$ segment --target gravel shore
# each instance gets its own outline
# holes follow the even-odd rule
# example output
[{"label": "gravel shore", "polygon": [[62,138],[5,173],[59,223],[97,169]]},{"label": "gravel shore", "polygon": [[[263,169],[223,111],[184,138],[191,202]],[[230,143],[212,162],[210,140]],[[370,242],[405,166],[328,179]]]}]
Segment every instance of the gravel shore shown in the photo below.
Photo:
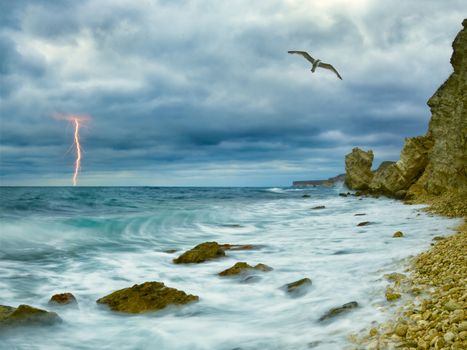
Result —
[{"label": "gravel shore", "polygon": [[395,314],[391,320],[370,329],[362,336],[352,337],[355,344],[355,349],[444,349],[467,349],[467,224],[464,220],[464,224],[457,228],[457,233],[448,237],[435,237],[433,247],[427,251],[420,254],[413,259],[408,275],[398,274],[386,275],[393,285],[385,292],[388,302],[398,295],[397,299],[402,296],[409,300]]}]

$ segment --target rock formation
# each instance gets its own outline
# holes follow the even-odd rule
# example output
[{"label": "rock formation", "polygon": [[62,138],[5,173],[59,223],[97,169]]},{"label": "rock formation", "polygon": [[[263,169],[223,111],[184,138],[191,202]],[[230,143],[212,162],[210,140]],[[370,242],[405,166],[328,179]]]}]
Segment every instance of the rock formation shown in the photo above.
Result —
[{"label": "rock formation", "polygon": [[205,261],[214,259],[225,256],[225,252],[223,248],[216,242],[205,242],[196,246],[190,250],[184,253],[177,258],[172,261],[177,264],[196,263],[200,263]]},{"label": "rock formation", "polygon": [[100,304],[107,304],[111,310],[119,312],[132,313],[140,313],[160,310],[169,305],[181,305],[200,300],[196,295],[187,294],[183,291],[167,287],[161,282],[146,282],[141,284],[136,284],[129,288],[125,288],[114,292],[96,301]]},{"label": "rock formation", "polygon": [[38,326],[51,325],[62,322],[62,320],[55,312],[51,312],[26,305],[20,305],[16,308],[8,306],[0,305],[0,330],[5,327],[30,326]]},{"label": "rock formation", "polygon": [[375,172],[370,171],[373,155],[371,151],[365,152],[357,148],[353,149],[351,153],[346,156],[346,184],[349,188],[366,191],[370,193],[431,203],[434,209],[441,213],[456,216],[467,216],[467,210],[467,30],[467,19],[463,19],[463,27],[454,40],[451,61],[454,71],[447,80],[435,93],[428,102],[432,115],[426,135],[407,139],[399,159],[396,163],[381,167]]},{"label": "rock formation", "polygon": [[374,156],[372,151],[370,150],[366,152],[358,148],[354,148],[350,154],[346,155],[345,160],[346,168],[346,172],[345,183],[349,188],[357,190],[369,190],[369,185],[374,175],[371,169],[372,164]]},{"label": "rock formation", "polygon": [[245,262],[237,262],[236,264],[229,268],[217,274],[220,276],[232,276],[250,272],[255,270],[257,271],[268,272],[273,270],[272,268],[264,264],[260,263],[254,266],[252,266]]}]

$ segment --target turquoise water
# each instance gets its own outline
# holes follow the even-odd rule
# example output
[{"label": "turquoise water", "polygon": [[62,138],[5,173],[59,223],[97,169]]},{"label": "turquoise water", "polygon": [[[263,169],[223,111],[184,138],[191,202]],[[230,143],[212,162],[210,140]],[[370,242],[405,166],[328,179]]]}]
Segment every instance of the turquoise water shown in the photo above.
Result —
[{"label": "turquoise water", "polygon": [[[151,187],[47,188],[14,188],[2,187],[0,193],[0,304],[15,306],[23,303],[50,310],[47,301],[54,293],[71,292],[78,298],[79,309],[57,309],[63,324],[47,328],[24,328],[1,333],[0,349],[310,349],[342,349],[348,346],[347,336],[364,328],[372,321],[387,318],[384,292],[387,282],[381,277],[384,273],[404,270],[405,258],[428,247],[433,236],[449,233],[457,221],[428,215],[419,211],[422,206],[407,206],[393,200],[337,196],[340,188],[312,188],[305,190],[285,188],[155,188]],[[200,296],[198,303],[157,313],[133,316],[115,314],[96,304],[95,300],[113,291],[146,281],[163,281],[166,285]],[[197,265],[174,265],[171,261],[183,251],[205,241],[236,244],[257,244],[261,249],[249,251],[229,251],[226,258]],[[239,261],[245,261],[251,264],[264,263],[274,268],[272,272],[258,275],[255,283],[243,283],[236,279],[221,279],[216,274]],[[279,287],[304,277],[312,278],[313,284],[307,295],[292,299]],[[354,300],[360,304],[359,308],[326,324],[317,321],[328,309]],[[393,240],[392,232],[402,230],[407,237]],[[362,227],[355,226],[362,221],[371,221],[370,225]],[[326,209],[310,210],[317,205],[325,205]],[[302,198],[305,192],[310,194],[310,198]],[[176,248],[176,253],[165,252]],[[353,216],[364,212],[366,216]]]}]

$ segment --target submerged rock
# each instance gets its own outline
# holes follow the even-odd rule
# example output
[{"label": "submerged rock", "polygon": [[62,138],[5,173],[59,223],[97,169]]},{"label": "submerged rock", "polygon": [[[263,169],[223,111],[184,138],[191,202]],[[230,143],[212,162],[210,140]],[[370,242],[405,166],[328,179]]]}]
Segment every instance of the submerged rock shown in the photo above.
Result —
[{"label": "submerged rock", "polygon": [[313,210],[325,209],[326,207],[323,205],[319,206],[317,206],[310,208]]},{"label": "submerged rock", "polygon": [[176,264],[199,263],[206,261],[214,259],[225,256],[225,252],[221,245],[216,242],[205,242],[196,246],[192,249],[184,253],[177,258],[172,261]]},{"label": "submerged rock", "polygon": [[12,326],[14,327],[19,326],[40,326],[51,325],[62,322],[62,319],[54,312],[50,312],[27,305],[22,304],[16,308],[8,306],[0,305],[0,328]]},{"label": "submerged rock", "polygon": [[311,286],[313,281],[309,278],[303,278],[301,279],[291,283],[286,284],[280,288],[282,289],[293,296],[301,296],[305,294]]},{"label": "submerged rock", "polygon": [[365,222],[361,222],[356,225],[360,227],[362,226],[366,226],[370,224],[370,222],[368,221],[363,221]]},{"label": "submerged rock", "polygon": [[304,194],[303,196],[302,194],[302,198],[308,198],[312,197],[308,194]]},{"label": "submerged rock", "polygon": [[395,290],[391,288],[387,288],[385,294],[387,301],[393,301],[398,300],[401,296],[401,294],[394,291]]},{"label": "submerged rock", "polygon": [[231,267],[217,274],[220,276],[232,276],[241,274],[246,273],[250,271],[257,270],[257,271],[268,272],[274,269],[264,264],[258,263],[260,264],[255,265],[254,267],[245,262],[238,262]]},{"label": "submerged rock", "polygon": [[367,214],[365,213],[358,213],[354,214],[354,216],[364,216]]},{"label": "submerged rock", "polygon": [[353,301],[348,303],[342,305],[342,306],[330,309],[329,311],[319,318],[319,321],[324,321],[337,316],[343,313],[345,313],[359,306],[357,302]]},{"label": "submerged rock", "polygon": [[161,282],[147,282],[140,284],[136,284],[131,287],[118,290],[104,297],[95,301],[100,304],[106,304],[113,311],[128,313],[141,313],[160,310],[170,305],[182,305],[199,300],[199,296],[187,294],[183,291],[167,287]]},{"label": "submerged rock", "polygon": [[242,244],[223,244],[219,246],[224,250],[230,250],[234,251],[241,250],[249,250],[258,249],[259,247],[259,246],[248,244],[240,245]]},{"label": "submerged rock", "polygon": [[49,304],[54,305],[77,305],[77,301],[73,294],[71,293],[59,293],[61,294],[57,294],[53,295],[49,301]]}]

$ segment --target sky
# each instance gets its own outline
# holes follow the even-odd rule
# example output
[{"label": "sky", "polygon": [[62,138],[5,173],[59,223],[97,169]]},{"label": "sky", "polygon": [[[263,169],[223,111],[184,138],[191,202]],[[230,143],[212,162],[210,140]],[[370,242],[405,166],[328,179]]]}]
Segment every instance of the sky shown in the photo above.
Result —
[{"label": "sky", "polygon": [[[350,0],[234,0],[230,1],[206,0],[0,0],[0,185],[68,186],[72,184],[74,160],[73,125],[56,115],[85,115],[90,117],[80,130],[83,156],[78,186],[288,186],[295,180],[322,179],[344,172],[344,156],[355,147],[374,150],[375,165],[384,160],[397,160],[405,138],[425,134],[431,113],[425,102],[453,71],[449,61],[452,51],[451,44],[467,13],[466,0]],[[332,72],[321,69],[311,74],[309,63],[299,56],[287,54],[287,50],[306,50],[314,57],[333,64],[343,77],[341,82]]]}]

